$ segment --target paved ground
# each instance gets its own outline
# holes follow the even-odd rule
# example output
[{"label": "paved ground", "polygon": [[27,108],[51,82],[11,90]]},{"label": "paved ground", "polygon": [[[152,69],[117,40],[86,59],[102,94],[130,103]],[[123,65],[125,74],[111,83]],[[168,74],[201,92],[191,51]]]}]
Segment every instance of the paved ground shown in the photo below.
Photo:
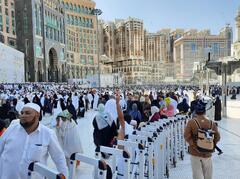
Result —
[{"label": "paved ground", "polygon": [[[224,153],[219,156],[215,152],[213,155],[214,175],[213,179],[240,179],[240,151],[239,153],[240,145],[240,96],[238,96],[238,100],[234,101],[228,99],[228,118],[224,119],[219,122],[219,126],[221,135],[221,140],[218,146],[222,149]],[[79,129],[81,132],[83,149],[85,154],[88,156],[94,156],[94,151],[95,147],[93,143],[93,138],[92,136],[93,132],[92,121],[96,111],[91,111],[87,112],[85,118],[79,119],[78,121]],[[171,169],[170,174],[170,179],[192,179],[191,167],[189,157],[187,154],[184,161],[179,161],[176,168]],[[90,179],[94,177],[92,177],[92,168],[86,165],[82,164],[78,170],[78,174],[76,178]],[[50,117],[45,117],[43,121],[46,125],[50,126]],[[50,159],[48,165],[54,168],[54,165]]]},{"label": "paved ground", "polygon": [[[239,168],[240,164],[240,151],[239,153],[240,145],[240,96],[238,96],[238,100],[234,101],[228,99],[228,117],[219,122],[219,127],[221,135],[221,140],[218,145],[222,149],[224,153],[219,156],[215,152],[213,155],[213,164],[214,170],[213,179],[240,179],[240,172]],[[189,157],[188,155],[184,161],[177,164],[177,168],[172,169],[170,175],[170,179],[192,179],[191,167]]]}]

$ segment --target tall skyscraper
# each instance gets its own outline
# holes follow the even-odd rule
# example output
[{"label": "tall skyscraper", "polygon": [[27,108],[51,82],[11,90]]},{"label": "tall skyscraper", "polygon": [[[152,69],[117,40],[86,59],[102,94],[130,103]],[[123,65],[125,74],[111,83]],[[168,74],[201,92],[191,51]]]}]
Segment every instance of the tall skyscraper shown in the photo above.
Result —
[{"label": "tall skyscraper", "polygon": [[17,31],[17,48],[25,54],[25,81],[53,81],[57,82],[66,80],[65,73],[66,66],[65,55],[65,30],[64,9],[62,3],[58,0],[15,0],[16,21],[17,23],[16,27]]},{"label": "tall skyscraper", "polygon": [[97,74],[98,70],[97,48],[97,29],[96,16],[92,12],[96,5],[94,1],[90,0],[63,0],[65,10],[66,28],[66,43],[67,51],[66,55],[67,63],[67,69],[66,71],[68,75],[68,79],[73,78],[86,78],[87,76],[91,76]]},{"label": "tall skyscraper", "polygon": [[16,48],[16,28],[15,13],[15,9],[14,0],[0,0],[0,42],[1,42],[14,48]]}]

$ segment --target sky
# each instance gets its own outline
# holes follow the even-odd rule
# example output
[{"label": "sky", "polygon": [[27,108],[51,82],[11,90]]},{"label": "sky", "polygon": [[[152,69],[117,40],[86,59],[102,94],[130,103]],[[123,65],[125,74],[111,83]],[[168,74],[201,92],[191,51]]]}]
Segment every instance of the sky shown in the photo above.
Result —
[{"label": "sky", "polygon": [[240,6],[240,0],[94,0],[96,3],[96,8],[102,9],[103,13],[99,18],[108,21],[114,21],[115,18],[121,19],[125,19],[129,17],[133,17],[141,19],[144,21],[144,28],[149,32],[156,32],[163,28],[169,28],[173,29],[180,28],[188,29],[193,28],[201,30],[206,29],[210,29],[213,34],[218,34],[220,29],[229,23],[235,32],[235,18],[237,14],[238,7]]}]

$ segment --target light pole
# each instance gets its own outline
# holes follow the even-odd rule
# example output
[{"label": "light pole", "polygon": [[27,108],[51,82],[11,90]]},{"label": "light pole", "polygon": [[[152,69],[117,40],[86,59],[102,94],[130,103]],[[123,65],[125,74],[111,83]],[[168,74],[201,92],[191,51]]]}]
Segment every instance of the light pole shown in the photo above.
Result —
[{"label": "light pole", "polygon": [[98,23],[98,16],[102,14],[102,11],[99,9],[93,9],[92,12],[92,14],[96,16],[96,22],[97,30],[96,34],[97,38],[97,52],[98,68],[98,78],[99,88],[99,92],[101,89],[101,84],[100,73],[101,75],[100,66],[100,55],[99,42],[99,38]]}]

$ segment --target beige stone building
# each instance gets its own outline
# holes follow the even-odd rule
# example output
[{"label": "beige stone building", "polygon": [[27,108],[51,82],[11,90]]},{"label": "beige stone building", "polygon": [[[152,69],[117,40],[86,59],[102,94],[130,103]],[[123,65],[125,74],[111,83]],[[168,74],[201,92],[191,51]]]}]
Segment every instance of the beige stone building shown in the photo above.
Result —
[{"label": "beige stone building", "polygon": [[159,33],[146,33],[145,36],[145,53],[144,58],[150,68],[151,69],[148,68],[148,79],[150,79],[152,80],[148,80],[148,84],[156,84],[163,80],[163,78],[165,71],[163,67],[164,64],[166,59],[167,54],[163,52],[166,52],[166,46],[165,39],[166,39],[164,35]]},{"label": "beige stone building", "polygon": [[231,53],[232,31],[231,27],[228,25],[220,31],[219,35],[211,35],[209,30],[197,31],[199,30],[193,29],[185,32],[182,37],[174,41],[174,68],[176,72],[175,76],[178,81],[190,81],[193,77],[193,71],[194,63],[199,62],[203,62],[207,60],[208,52],[212,53],[211,54],[211,60],[216,62],[219,58],[227,56]]},{"label": "beige stone building", "polygon": [[81,78],[85,78],[92,75],[97,74],[98,70],[97,48],[97,29],[96,16],[92,14],[92,10],[94,9],[96,5],[94,1],[90,0],[63,0],[63,4],[65,8],[66,30],[66,44],[67,50],[66,54],[67,64],[67,69],[68,79]]},{"label": "beige stone building", "polygon": [[147,76],[148,78],[148,67],[147,63],[144,59],[144,36],[143,21],[138,19],[129,17],[128,19],[124,20],[116,20],[115,23],[115,56],[113,66],[113,72],[115,73],[124,74],[124,83],[128,85],[141,85],[148,81]]},{"label": "beige stone building", "polygon": [[101,23],[101,54],[108,57],[113,65],[113,73],[119,73],[124,74],[124,82],[128,85],[143,85],[156,84],[164,82],[190,81],[193,77],[193,71],[194,63],[206,60],[208,52],[211,52],[211,60],[217,60],[221,57],[227,56],[231,53],[232,34],[232,30],[228,25],[222,29],[218,35],[211,35],[209,30],[198,31],[197,29],[186,30],[182,29],[177,29],[173,30],[169,29],[162,29],[156,33],[148,33],[144,28],[142,20],[134,18],[129,18],[125,20],[115,20],[115,22]]},{"label": "beige stone building", "polygon": [[15,11],[15,7],[14,0],[0,0],[0,42],[1,42],[9,46],[16,48],[16,28]]}]

